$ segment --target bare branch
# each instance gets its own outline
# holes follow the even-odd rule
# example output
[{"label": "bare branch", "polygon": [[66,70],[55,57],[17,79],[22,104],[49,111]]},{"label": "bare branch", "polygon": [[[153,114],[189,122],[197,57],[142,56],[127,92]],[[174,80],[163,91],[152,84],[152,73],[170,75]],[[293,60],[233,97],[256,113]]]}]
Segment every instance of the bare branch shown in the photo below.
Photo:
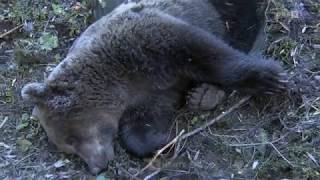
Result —
[{"label": "bare branch", "polygon": [[22,24],[18,26],[17,26],[10,30],[2,34],[0,34],[0,39],[1,39],[10,34],[19,29],[24,25]]},{"label": "bare branch", "polygon": [[137,173],[133,176],[136,177],[150,167],[158,157],[159,156],[168,148],[172,146],[172,145],[177,143],[180,138],[185,131],[186,130],[182,130],[179,134],[179,135],[175,137],[175,138],[162,148],[159,150],[157,152],[147,165],[143,168]]}]

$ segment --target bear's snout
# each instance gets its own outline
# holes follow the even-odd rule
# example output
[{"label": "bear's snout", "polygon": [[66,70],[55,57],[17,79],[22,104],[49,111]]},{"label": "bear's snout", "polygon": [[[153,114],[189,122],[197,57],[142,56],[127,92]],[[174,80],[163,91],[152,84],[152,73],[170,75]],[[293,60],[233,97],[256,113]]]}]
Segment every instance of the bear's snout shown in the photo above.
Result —
[{"label": "bear's snout", "polygon": [[93,140],[89,143],[84,145],[80,148],[78,153],[77,154],[83,159],[84,159],[88,166],[89,170],[92,174],[96,174],[107,168],[108,163],[109,161],[114,159],[115,156],[114,151],[112,144],[106,143],[108,144],[102,144],[97,140]]}]

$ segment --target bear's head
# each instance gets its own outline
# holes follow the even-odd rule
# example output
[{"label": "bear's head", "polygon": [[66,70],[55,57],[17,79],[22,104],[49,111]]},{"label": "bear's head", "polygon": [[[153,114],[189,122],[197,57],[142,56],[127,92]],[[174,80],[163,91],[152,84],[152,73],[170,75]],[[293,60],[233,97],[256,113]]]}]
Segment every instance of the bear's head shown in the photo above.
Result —
[{"label": "bear's head", "polygon": [[108,161],[114,158],[113,140],[118,130],[118,115],[114,113],[110,113],[96,107],[89,107],[86,103],[81,104],[81,100],[75,101],[72,89],[68,89],[53,87],[45,83],[31,83],[24,86],[21,92],[22,98],[26,101],[32,102],[35,106],[32,115],[37,119],[39,119],[41,124],[44,128],[50,140],[62,151],[79,155],[88,165],[90,171],[95,174],[106,168]]}]

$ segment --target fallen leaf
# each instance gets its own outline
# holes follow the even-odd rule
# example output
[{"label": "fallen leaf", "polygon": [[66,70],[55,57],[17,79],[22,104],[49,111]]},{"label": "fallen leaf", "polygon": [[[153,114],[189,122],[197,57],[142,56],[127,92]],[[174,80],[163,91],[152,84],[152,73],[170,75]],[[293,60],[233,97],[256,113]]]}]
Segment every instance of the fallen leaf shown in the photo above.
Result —
[{"label": "fallen leaf", "polygon": [[43,50],[46,50],[51,51],[53,49],[58,47],[58,37],[49,33],[43,33],[41,37],[39,39],[40,48]]},{"label": "fallen leaf", "polygon": [[16,142],[17,145],[19,150],[22,152],[25,152],[29,150],[32,145],[33,144],[29,141],[25,139],[18,139]]}]

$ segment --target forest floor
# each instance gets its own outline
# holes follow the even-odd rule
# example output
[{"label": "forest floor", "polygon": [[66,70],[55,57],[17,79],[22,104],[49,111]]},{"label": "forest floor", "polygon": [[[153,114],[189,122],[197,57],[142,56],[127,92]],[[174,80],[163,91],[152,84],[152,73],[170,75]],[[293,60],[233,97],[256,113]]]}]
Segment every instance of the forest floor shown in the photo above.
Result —
[{"label": "forest floor", "polygon": [[[162,155],[145,171],[135,179],[141,179],[153,173],[155,179],[319,179],[320,175],[320,2],[316,0],[268,0],[265,14],[266,22],[265,32],[267,44],[263,51],[265,55],[281,61],[288,73],[290,82],[286,93],[267,97],[253,97],[238,109],[228,114],[209,128],[191,137],[179,142],[179,152],[175,158],[166,155]],[[99,180],[108,179],[134,179],[134,175],[146,166],[151,159],[138,159],[127,154],[117,142],[116,147],[117,158],[109,164],[108,169],[96,177],[89,174],[83,161],[76,156],[52,151],[48,144],[48,139],[38,121],[30,118],[32,106],[23,102],[20,96],[21,87],[28,82],[41,81],[66,54],[68,49],[77,36],[93,21],[91,17],[92,11],[87,0],[78,1],[72,0],[53,1],[47,0],[22,0],[12,1],[0,0],[0,179],[95,179]],[[183,126],[186,131],[191,131],[213,118],[226,111],[244,96],[237,93],[233,93],[213,111],[207,112],[191,112],[183,109],[177,119],[177,129]]]}]

